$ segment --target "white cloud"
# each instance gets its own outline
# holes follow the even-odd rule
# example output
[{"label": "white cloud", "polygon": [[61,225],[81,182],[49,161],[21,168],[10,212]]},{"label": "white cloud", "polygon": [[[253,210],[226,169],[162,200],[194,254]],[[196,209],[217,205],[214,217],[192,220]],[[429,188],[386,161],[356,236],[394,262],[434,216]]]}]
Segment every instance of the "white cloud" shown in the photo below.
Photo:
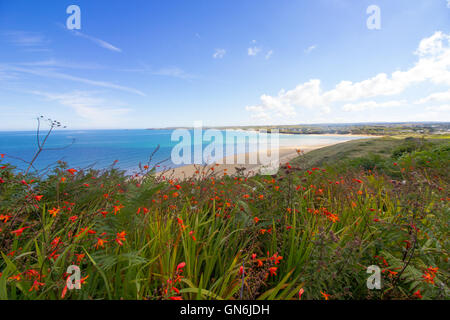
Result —
[{"label": "white cloud", "polygon": [[358,111],[371,110],[381,108],[387,108],[403,106],[407,104],[407,100],[401,100],[399,101],[390,101],[382,103],[380,103],[373,101],[368,101],[352,104],[346,104],[341,108],[345,111]]},{"label": "white cloud", "polygon": [[122,116],[130,111],[130,109],[121,107],[110,107],[115,104],[98,97],[95,98],[96,92],[76,91],[65,93],[51,93],[39,91],[31,91],[32,94],[43,97],[49,101],[54,101],[62,105],[72,108],[80,117],[98,124],[99,119],[101,119],[102,125],[111,125],[120,123]]},{"label": "white cloud", "polygon": [[256,56],[261,50],[261,48],[259,47],[253,46],[255,47],[252,47],[248,48],[248,55],[251,56]]},{"label": "white cloud", "polygon": [[30,66],[26,68],[14,66],[15,65],[0,64],[0,72],[11,72],[14,74],[20,73],[31,74],[36,76],[43,77],[59,79],[72,81],[100,87],[113,89],[127,92],[144,96],[146,95],[142,91],[132,88],[104,81],[93,80],[85,78],[74,76],[64,73],[56,71],[53,69],[37,67],[32,67]]},{"label": "white cloud", "polygon": [[418,100],[413,103],[418,104],[422,104],[431,102],[435,102],[450,101],[450,90],[449,90],[445,92],[439,92],[431,94],[428,96],[424,98]]},{"label": "white cloud", "polygon": [[213,58],[217,59],[218,57],[219,59],[223,58],[226,53],[226,50],[224,49],[215,49],[215,51],[213,55]]},{"label": "white cloud", "polygon": [[432,55],[430,56],[435,56],[443,53],[446,49],[445,42],[447,42],[447,47],[450,40],[450,35],[445,35],[442,31],[438,31],[429,38],[422,39],[417,50],[416,50],[415,54],[422,57]]},{"label": "white cloud", "polygon": [[450,104],[448,105],[431,106],[426,107],[425,110],[429,111],[440,112],[450,111]]},{"label": "white cloud", "polygon": [[265,58],[266,60],[270,59],[273,54],[273,50],[270,50],[266,53]]},{"label": "white cloud", "polygon": [[7,32],[3,32],[3,35],[7,37],[11,43],[12,43],[18,46],[27,47],[32,47],[41,46],[47,43],[48,43],[48,41],[42,34],[37,32],[19,31],[5,31]]},{"label": "white cloud", "polygon": [[[325,112],[334,104],[341,102],[352,102],[364,99],[370,99],[397,95],[414,85],[425,82],[437,85],[445,85],[450,86],[450,35],[437,32],[430,37],[423,39],[415,53],[420,59],[409,69],[405,71],[396,71],[390,74],[380,73],[368,79],[358,82],[342,81],[329,91],[322,91],[320,79],[313,79],[299,85],[295,88],[287,91],[281,90],[277,96],[262,95],[260,105],[265,113],[271,116],[287,116],[291,117],[296,114],[296,108],[310,108],[317,107],[321,112]],[[347,108],[353,108],[349,104]],[[255,108],[251,111],[257,112]]]},{"label": "white cloud", "polygon": [[317,45],[312,45],[303,51],[307,54],[308,54],[313,51],[313,50],[317,48]]},{"label": "white cloud", "polygon": [[195,76],[185,72],[185,71],[177,67],[165,67],[167,68],[162,68],[158,70],[150,72],[155,75],[156,75],[172,77],[182,79],[191,79],[195,78]]},{"label": "white cloud", "polygon": [[71,32],[75,35],[81,37],[85,38],[93,42],[99,46],[109,50],[112,51],[118,52],[122,52],[123,51],[119,48],[105,41],[86,34],[80,32],[75,30],[68,30]]}]

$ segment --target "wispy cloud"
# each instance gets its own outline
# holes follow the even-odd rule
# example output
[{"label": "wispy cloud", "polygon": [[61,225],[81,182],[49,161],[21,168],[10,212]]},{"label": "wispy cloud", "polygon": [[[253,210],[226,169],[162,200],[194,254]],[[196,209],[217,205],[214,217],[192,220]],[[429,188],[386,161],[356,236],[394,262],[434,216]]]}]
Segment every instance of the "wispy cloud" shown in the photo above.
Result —
[{"label": "wispy cloud", "polygon": [[381,103],[373,101],[366,101],[358,103],[352,104],[348,104],[344,105],[342,109],[345,111],[358,111],[371,110],[381,108],[388,108],[395,107],[404,106],[408,103],[407,102],[406,100],[402,100],[398,101],[390,101]]},{"label": "wispy cloud", "polygon": [[269,60],[273,54],[273,50],[270,50],[266,53],[265,58],[267,60]]},{"label": "wispy cloud", "polygon": [[195,78],[195,76],[185,72],[185,71],[177,67],[165,67],[167,68],[162,68],[158,70],[150,72],[155,75],[156,75],[172,77],[183,79],[191,79]]},{"label": "wispy cloud", "polygon": [[315,44],[313,45],[312,45],[305,49],[304,52],[307,54],[311,53],[311,52],[317,48],[317,45]]},{"label": "wispy cloud", "polygon": [[42,34],[37,32],[19,31],[6,31],[1,34],[6,37],[9,41],[11,43],[18,46],[31,48],[32,47],[39,47],[49,43],[49,40],[45,38]]},{"label": "wispy cloud", "polygon": [[112,103],[102,98],[98,97],[98,92],[82,91],[75,91],[63,93],[52,93],[40,91],[31,91],[30,93],[44,98],[49,101],[54,101],[60,104],[71,108],[81,117],[87,120],[97,123],[99,119],[102,119],[102,126],[120,123],[121,117],[131,111],[130,109],[122,107],[110,107],[118,103]]},{"label": "wispy cloud", "polygon": [[71,62],[67,61],[52,59],[49,59],[45,60],[36,61],[28,62],[20,62],[16,64],[20,66],[43,67],[65,68],[74,69],[104,69],[104,67],[98,64],[86,63]]},{"label": "wispy cloud", "polygon": [[29,67],[31,66],[26,67],[26,68],[19,65],[0,64],[0,72],[11,72],[15,74],[19,73],[35,75],[36,76],[50,78],[67,80],[86,84],[99,87],[114,89],[131,93],[143,96],[146,96],[142,91],[132,88],[112,83],[111,82],[94,80],[86,78],[74,76],[69,74],[58,71],[55,71],[55,68]]},{"label": "wispy cloud", "polygon": [[120,69],[120,71],[127,72],[140,73],[146,75],[153,75],[170,77],[187,80],[197,78],[197,76],[193,74],[187,72],[180,68],[176,66],[172,66],[164,67],[157,69],[141,62],[140,67],[134,68]]},{"label": "wispy cloud", "polygon": [[253,46],[255,47],[249,47],[247,50],[248,55],[251,56],[256,56],[261,50],[261,48],[259,47]]},{"label": "wispy cloud", "polygon": [[213,58],[218,59],[219,59],[223,58],[226,53],[226,50],[224,49],[215,49],[215,51],[213,55]]},{"label": "wispy cloud", "polygon": [[449,101],[450,103],[450,90],[447,90],[449,91],[433,93],[426,97],[418,100],[413,103],[417,104],[422,104],[432,102],[436,102]]},{"label": "wispy cloud", "polygon": [[111,51],[117,52],[121,52],[123,51],[119,48],[106,41],[87,34],[81,32],[76,30],[71,30],[67,29],[65,25],[57,24],[62,28],[76,36],[81,37],[87,39],[92,42],[99,46]]}]

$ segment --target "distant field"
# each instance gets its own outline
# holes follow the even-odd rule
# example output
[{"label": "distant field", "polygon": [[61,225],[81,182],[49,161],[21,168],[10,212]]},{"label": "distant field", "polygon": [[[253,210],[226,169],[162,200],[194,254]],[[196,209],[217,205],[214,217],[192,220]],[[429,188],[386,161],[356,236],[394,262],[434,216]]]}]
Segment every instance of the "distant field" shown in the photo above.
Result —
[{"label": "distant field", "polygon": [[[363,139],[345,142],[311,151],[301,157],[299,157],[292,161],[295,164],[300,164],[304,167],[320,166],[330,164],[335,164],[344,161],[369,156],[369,155],[378,156],[384,158],[389,158],[394,150],[404,144],[409,138],[410,140],[414,137],[402,136],[397,136],[395,137],[386,137],[371,139]],[[417,141],[434,145],[438,145],[450,142],[449,136],[428,136],[423,139],[417,138],[413,139]]]}]

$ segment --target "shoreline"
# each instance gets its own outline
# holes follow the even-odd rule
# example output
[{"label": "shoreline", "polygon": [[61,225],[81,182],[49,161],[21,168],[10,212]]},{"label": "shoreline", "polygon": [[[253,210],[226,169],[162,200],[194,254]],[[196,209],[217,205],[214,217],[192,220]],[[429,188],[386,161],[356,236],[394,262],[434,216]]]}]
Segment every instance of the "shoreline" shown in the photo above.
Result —
[{"label": "shoreline", "polygon": [[[244,175],[252,176],[258,174],[262,166],[260,163],[250,164],[249,158],[257,156],[257,152],[248,153],[238,155],[236,154],[223,157],[221,163],[217,164],[215,163],[207,165],[193,164],[184,165],[179,167],[164,170],[156,173],[156,177],[162,177],[177,180],[183,180],[195,177],[195,176],[202,177],[208,176],[214,173],[219,176],[226,175],[232,175],[236,173],[238,168],[242,169]],[[334,145],[348,141],[348,140],[344,141],[338,141],[331,143],[318,144],[309,146],[289,147],[278,147],[280,166],[301,155],[296,151],[300,149],[302,153],[306,153],[318,149]],[[237,163],[237,156],[245,157],[245,164]],[[232,158],[234,158],[232,165],[226,162]],[[375,138],[378,136],[371,136],[370,138]],[[346,135],[349,136],[360,136],[358,135]],[[336,136],[346,136],[342,135],[336,134]],[[360,135],[362,137],[366,137],[368,136]]]}]

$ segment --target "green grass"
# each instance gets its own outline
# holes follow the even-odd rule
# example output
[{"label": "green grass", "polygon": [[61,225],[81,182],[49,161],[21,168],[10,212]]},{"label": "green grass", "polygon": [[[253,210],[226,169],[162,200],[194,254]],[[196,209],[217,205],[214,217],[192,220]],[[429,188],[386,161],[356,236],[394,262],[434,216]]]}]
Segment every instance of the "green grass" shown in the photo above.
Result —
[{"label": "green grass", "polygon": [[294,160],[293,163],[300,164],[305,167],[310,167],[328,165],[346,162],[346,161],[354,159],[362,158],[373,155],[385,159],[390,159],[395,149],[407,144],[407,140],[412,140],[418,143],[437,145],[448,144],[450,138],[442,137],[436,138],[436,136],[428,136],[424,139],[419,137],[403,136],[398,136],[396,137],[388,137],[365,139],[354,140],[319,149],[314,150],[305,154],[305,155]]}]

